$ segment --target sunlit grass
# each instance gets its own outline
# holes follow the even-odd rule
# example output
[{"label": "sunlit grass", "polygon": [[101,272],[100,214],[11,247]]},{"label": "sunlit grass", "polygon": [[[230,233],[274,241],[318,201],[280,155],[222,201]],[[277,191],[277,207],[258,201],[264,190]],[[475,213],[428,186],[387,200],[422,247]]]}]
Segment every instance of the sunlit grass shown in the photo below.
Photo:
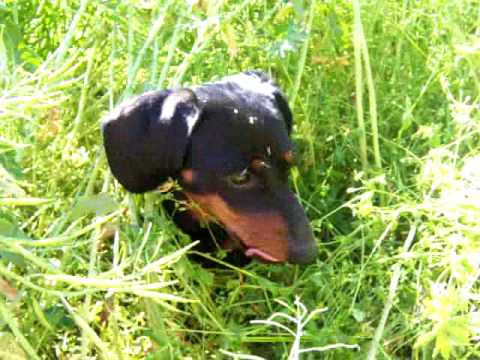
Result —
[{"label": "sunlit grass", "polygon": [[[480,358],[479,340],[480,212],[480,88],[479,59],[480,13],[474,1],[334,1],[124,1],[116,2],[19,0],[0,3],[0,359],[52,358],[175,359],[251,358],[256,359],[463,358]],[[205,269],[184,255],[191,252],[192,240],[178,231],[159,206],[170,194],[162,192],[145,196],[129,195],[111,178],[101,146],[100,119],[126,97],[151,89],[196,84],[247,69],[261,69],[272,74],[288,96],[294,112],[298,167],[292,174],[292,184],[306,208],[319,243],[320,253],[316,263],[305,267],[252,264],[244,268]],[[201,255],[222,264],[222,253]]]}]

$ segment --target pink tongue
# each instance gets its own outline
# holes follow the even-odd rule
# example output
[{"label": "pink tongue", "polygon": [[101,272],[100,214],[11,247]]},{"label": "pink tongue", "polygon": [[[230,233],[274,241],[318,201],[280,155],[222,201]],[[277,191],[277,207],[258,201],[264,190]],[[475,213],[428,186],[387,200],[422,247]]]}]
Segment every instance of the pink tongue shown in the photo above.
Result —
[{"label": "pink tongue", "polygon": [[271,255],[264,252],[258,249],[254,248],[248,248],[245,253],[246,256],[249,257],[259,257],[267,261],[274,262],[280,262],[280,260],[276,258]]}]

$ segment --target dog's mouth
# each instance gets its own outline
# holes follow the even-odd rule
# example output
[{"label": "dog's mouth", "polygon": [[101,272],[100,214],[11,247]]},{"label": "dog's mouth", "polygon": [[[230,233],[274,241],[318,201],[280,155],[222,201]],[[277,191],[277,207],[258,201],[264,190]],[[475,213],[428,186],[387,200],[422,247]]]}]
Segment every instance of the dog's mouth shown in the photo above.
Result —
[{"label": "dog's mouth", "polygon": [[245,244],[237,235],[230,231],[226,230],[227,235],[227,239],[223,242],[223,247],[228,250],[240,250],[246,257],[255,259],[260,261],[264,263],[279,263],[283,261],[270,254],[262,250],[252,246]]},{"label": "dog's mouth", "polygon": [[[225,224],[229,221],[222,221],[214,215],[215,211],[202,210],[201,206],[202,202],[209,204],[201,195],[197,197],[194,193],[184,192],[181,196],[186,196],[190,203],[200,200],[200,207],[189,206],[189,210],[188,212],[192,220],[210,228],[214,228],[219,236],[216,240],[220,240],[216,244],[221,246],[224,249],[236,254],[240,253],[246,258],[259,260],[264,263],[282,263],[287,261],[272,254],[268,251],[263,250],[256,246],[250,245],[245,241],[230,227]],[[229,211],[228,206],[226,211],[222,208],[228,205],[222,205],[217,212],[221,213],[221,209],[228,214],[230,210]],[[219,201],[221,205],[223,200]]]}]

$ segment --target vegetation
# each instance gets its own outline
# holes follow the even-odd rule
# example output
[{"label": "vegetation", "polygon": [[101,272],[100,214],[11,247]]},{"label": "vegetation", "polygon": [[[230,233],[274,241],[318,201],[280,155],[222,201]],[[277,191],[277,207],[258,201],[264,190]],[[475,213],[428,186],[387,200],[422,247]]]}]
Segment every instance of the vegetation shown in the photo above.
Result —
[{"label": "vegetation", "polygon": [[[162,0],[88,1],[3,0],[0,5],[0,359],[262,359],[480,359],[479,268],[480,264],[480,11],[476,0],[384,1]],[[246,69],[261,69],[271,73],[286,92],[295,114],[295,136],[299,160],[290,180],[306,208],[321,249],[316,263],[306,266],[251,264],[244,268],[205,269],[184,255],[192,250],[191,240],[174,227],[159,205],[169,193],[130,197],[110,176],[101,145],[100,119],[121,100],[145,90],[206,82]],[[208,255],[222,262],[222,252]]]}]

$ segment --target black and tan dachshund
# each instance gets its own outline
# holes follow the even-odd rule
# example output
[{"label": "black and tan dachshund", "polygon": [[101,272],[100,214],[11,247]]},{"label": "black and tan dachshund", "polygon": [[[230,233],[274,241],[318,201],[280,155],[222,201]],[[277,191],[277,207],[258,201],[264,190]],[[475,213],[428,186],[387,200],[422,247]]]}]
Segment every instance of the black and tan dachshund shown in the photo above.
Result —
[{"label": "black and tan dachshund", "polygon": [[304,211],[288,183],[289,172],[294,163],[293,149],[289,137],[292,127],[292,114],[284,95],[268,76],[261,72],[251,71],[227,77],[217,82],[194,87],[148,92],[121,105],[107,117],[103,124],[104,147],[112,173],[127,190],[134,193],[142,193],[156,189],[170,177],[177,180],[183,190],[175,196],[192,204],[187,211],[174,213],[173,219],[177,226],[193,237],[207,223],[220,224],[228,235],[224,242],[223,247],[239,250],[247,257],[274,263],[288,262],[301,264],[313,261],[316,256],[316,242]]}]

